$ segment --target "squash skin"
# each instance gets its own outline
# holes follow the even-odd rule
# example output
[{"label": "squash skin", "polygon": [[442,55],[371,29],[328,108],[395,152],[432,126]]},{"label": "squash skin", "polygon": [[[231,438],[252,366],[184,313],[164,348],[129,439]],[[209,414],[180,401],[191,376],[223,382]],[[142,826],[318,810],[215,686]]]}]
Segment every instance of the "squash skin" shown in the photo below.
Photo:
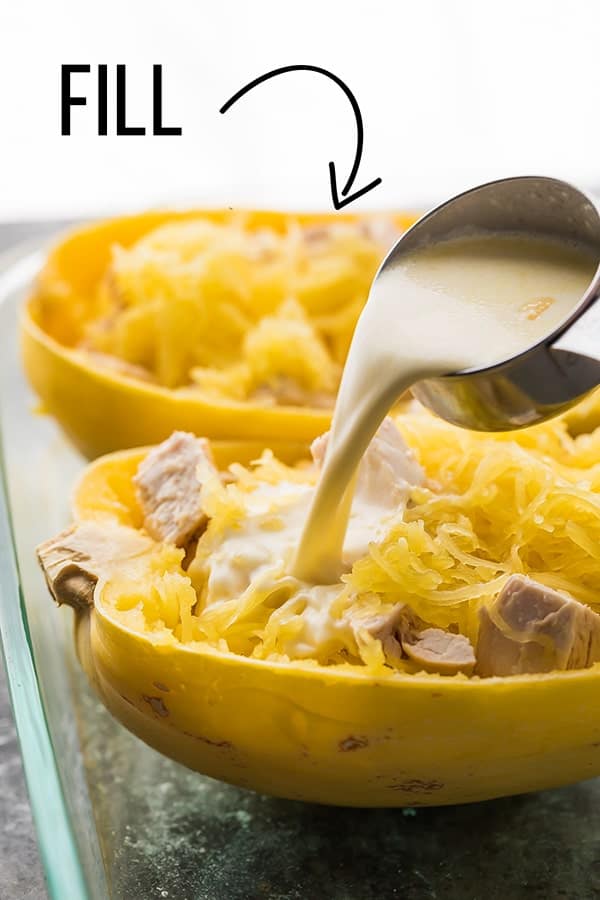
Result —
[{"label": "squash skin", "polygon": [[[89,459],[114,450],[161,442],[175,429],[184,429],[216,439],[281,440],[307,443],[329,427],[330,413],[321,409],[290,407],[267,408],[250,403],[217,403],[140,381],[90,365],[70,347],[77,333],[77,314],[93,301],[94,291],[109,261],[111,245],[118,243],[127,247],[153,229],[166,223],[201,217],[214,222],[225,222],[237,213],[229,210],[199,210],[183,212],[152,212],[103,222],[76,230],[55,247],[49,256],[23,311],[21,326],[22,355],[27,376],[45,411],[55,417],[76,447]],[[250,227],[281,229],[290,216],[284,212],[248,211]],[[326,224],[335,221],[356,221],[358,215],[321,213],[293,215],[304,224]],[[394,214],[393,219],[402,230],[406,228],[417,218],[408,214]]]},{"label": "squash skin", "polygon": [[[370,807],[440,805],[471,802],[558,786],[600,774],[600,666],[570,672],[485,679],[390,673],[377,679],[353,667],[321,667],[304,662],[282,664],[224,654],[209,648],[186,647],[162,636],[137,634],[124,627],[97,603],[94,609],[76,616],[76,639],[79,659],[106,706],[126,727],[155,749],[199,772],[238,785],[282,797],[343,806]],[[135,524],[137,513],[128,499],[128,481],[147,450],[108,455],[87,469],[74,494],[75,519],[114,517],[123,524]],[[217,442],[212,446],[220,466],[231,460],[232,446],[223,451]],[[255,453],[238,447],[242,459]]]}]

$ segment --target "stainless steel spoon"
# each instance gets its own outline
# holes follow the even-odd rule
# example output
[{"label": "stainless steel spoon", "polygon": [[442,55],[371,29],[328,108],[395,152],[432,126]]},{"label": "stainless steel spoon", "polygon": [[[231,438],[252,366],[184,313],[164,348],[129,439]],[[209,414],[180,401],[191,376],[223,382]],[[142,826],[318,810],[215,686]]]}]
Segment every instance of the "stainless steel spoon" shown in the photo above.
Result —
[{"label": "stainless steel spoon", "polygon": [[[422,403],[447,421],[472,430],[503,431],[529,426],[563,412],[600,384],[600,265],[587,290],[566,320],[543,341],[501,364],[422,381],[413,386],[412,392]],[[547,236],[587,245],[600,258],[600,210],[592,198],[569,183],[549,177],[524,176],[499,180],[473,188],[440,205],[424,216],[402,236],[385,258],[376,277],[396,264],[404,254],[466,230],[479,230]]]}]

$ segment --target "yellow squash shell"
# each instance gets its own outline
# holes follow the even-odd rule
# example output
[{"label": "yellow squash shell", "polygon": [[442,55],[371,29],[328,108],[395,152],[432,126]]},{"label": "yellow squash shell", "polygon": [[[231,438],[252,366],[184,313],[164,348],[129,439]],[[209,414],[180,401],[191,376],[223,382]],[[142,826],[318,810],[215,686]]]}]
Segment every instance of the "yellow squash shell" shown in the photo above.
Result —
[{"label": "yellow squash shell", "polygon": [[[109,263],[111,248],[116,244],[127,247],[163,224],[201,217],[213,222],[226,222],[237,213],[229,210],[179,212],[155,212],[103,222],[74,231],[51,252],[24,310],[21,329],[24,366],[30,382],[42,402],[42,408],[56,418],[75,445],[88,459],[113,450],[160,442],[177,428],[219,439],[242,439],[263,441],[308,442],[328,428],[330,413],[324,410],[290,406],[268,407],[246,402],[214,402],[197,393],[176,391],[95,366],[73,347],[78,324],[95,301],[96,291]],[[247,227],[257,229],[268,227],[281,231],[290,214],[264,211],[245,213]],[[295,214],[293,219],[307,225],[325,224],[335,221],[354,221],[359,217],[348,214]],[[403,230],[414,221],[414,216],[397,214],[393,218]]]},{"label": "yellow squash shell", "polygon": [[[209,776],[269,794],[321,803],[363,807],[435,805],[469,802],[561,785],[600,774],[600,666],[570,672],[485,679],[396,673],[373,678],[354,665],[322,667],[308,662],[274,663],[166,642],[162,636],[132,632],[107,612],[97,600],[94,609],[77,614],[76,637],[80,661],[109,710],[131,731],[166,755]],[[88,467],[74,494],[74,519],[112,520],[136,528],[141,522],[130,480],[146,450],[113,453]],[[243,463],[256,455],[256,445],[214,443],[214,453],[221,467],[236,457]]]}]

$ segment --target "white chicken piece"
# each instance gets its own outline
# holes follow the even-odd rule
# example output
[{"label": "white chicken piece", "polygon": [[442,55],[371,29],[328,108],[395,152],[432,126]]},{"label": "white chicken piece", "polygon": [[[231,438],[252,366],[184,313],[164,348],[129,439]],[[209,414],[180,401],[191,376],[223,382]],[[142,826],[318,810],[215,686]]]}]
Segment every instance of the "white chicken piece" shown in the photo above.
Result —
[{"label": "white chicken piece", "polygon": [[169,438],[150,451],[141,463],[133,480],[136,487],[137,498],[143,514],[144,528],[151,537],[158,541],[172,543],[179,547],[184,547],[204,530],[208,521],[202,505],[202,482],[217,472],[208,441],[186,432],[174,432]]},{"label": "white chicken piece", "polygon": [[[385,534],[391,518],[403,513],[409,500],[412,489],[425,483],[425,475],[413,452],[406,444],[392,419],[386,417],[370,443],[359,465],[350,515],[344,544],[343,557],[344,565],[350,567],[355,561],[366,553],[370,542],[378,540]],[[329,431],[312,441],[311,452],[315,463],[320,467],[325,457],[329,438]]]},{"label": "white chicken piece", "polygon": [[480,613],[480,626],[477,648],[477,674],[484,676],[502,676],[570,669],[585,668],[600,660],[600,616],[585,605],[522,575],[512,575],[490,609],[483,607]]},{"label": "white chicken piece", "polygon": [[424,671],[446,675],[454,675],[460,673],[470,675],[475,667],[476,659],[473,647],[466,636],[441,629],[431,627],[418,632],[408,632],[402,639],[402,648],[409,659],[421,666]]},{"label": "white chicken piece", "polygon": [[416,615],[408,605],[399,602],[388,612],[362,625],[371,636],[381,641],[384,654],[388,663],[393,666],[399,664],[402,659],[408,658],[420,666],[423,671],[451,676],[460,673],[471,674],[476,662],[474,650],[468,638],[463,635],[430,626]]},{"label": "white chicken piece", "polygon": [[[422,485],[425,480],[425,475],[413,452],[407,445],[391,417],[386,417],[373,438],[363,457],[359,466],[354,499],[376,506],[379,510],[394,510],[405,505],[412,487]],[[324,460],[329,439],[329,431],[314,440],[311,446],[311,454],[316,464],[321,467]]]}]

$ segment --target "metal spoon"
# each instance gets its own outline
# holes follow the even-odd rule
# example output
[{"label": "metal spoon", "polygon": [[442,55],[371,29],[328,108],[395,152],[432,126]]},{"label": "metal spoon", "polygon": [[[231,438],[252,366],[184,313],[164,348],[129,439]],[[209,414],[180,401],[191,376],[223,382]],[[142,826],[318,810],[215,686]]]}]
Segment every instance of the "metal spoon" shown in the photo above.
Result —
[{"label": "metal spoon", "polygon": [[[600,384],[600,265],[587,290],[566,320],[546,339],[501,364],[419,382],[411,389],[417,399],[447,421],[472,430],[503,431],[529,426],[563,412]],[[567,182],[547,177],[524,176],[499,180],[479,186],[457,196],[429,212],[405,233],[387,255],[376,277],[397,263],[401,256],[422,246],[442,240],[465,229],[546,236],[586,245],[600,258],[600,210],[592,198]]]}]

